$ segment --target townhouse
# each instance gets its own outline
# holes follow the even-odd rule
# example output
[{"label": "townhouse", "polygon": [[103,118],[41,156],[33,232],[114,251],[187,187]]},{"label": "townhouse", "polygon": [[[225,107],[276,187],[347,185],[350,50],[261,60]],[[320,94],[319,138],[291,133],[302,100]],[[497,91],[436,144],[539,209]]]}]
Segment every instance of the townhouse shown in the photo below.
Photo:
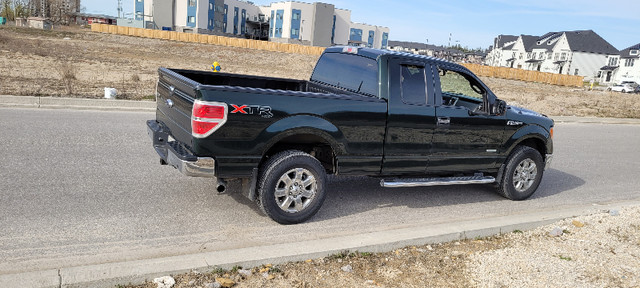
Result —
[{"label": "townhouse", "polygon": [[[489,54],[493,57],[487,60],[486,65],[508,67],[552,73],[583,76],[587,80],[602,78],[603,70],[606,66],[616,66],[619,53],[617,49],[592,30],[578,30],[572,31],[549,32],[539,37],[527,35],[520,35],[513,43],[504,41],[502,47],[496,45]],[[612,80],[605,76],[604,80]],[[513,40],[509,36],[506,40]],[[497,39],[495,44],[500,44]]]},{"label": "townhouse", "polygon": [[[618,66],[612,66],[608,67],[607,73],[615,73],[614,82],[619,83],[626,81],[633,81],[640,84],[640,43],[620,51]],[[604,74],[600,77],[606,77]]]},{"label": "townhouse", "polygon": [[511,35],[499,35],[494,39],[494,43],[487,55],[485,59],[485,64],[490,66],[505,67],[509,67],[510,63],[507,62],[512,58],[514,58],[512,54],[511,49],[515,44],[519,36]]},{"label": "townhouse", "polygon": [[344,45],[363,46],[377,48],[387,48],[390,28],[362,23],[351,22],[351,11],[337,8],[332,4],[316,2],[308,3],[293,1],[275,2],[267,6],[258,6],[249,1],[235,0],[134,0],[134,19],[126,21],[118,21],[123,25],[153,29],[176,30],[174,31],[252,38],[283,43],[291,43],[326,47],[334,45]]}]

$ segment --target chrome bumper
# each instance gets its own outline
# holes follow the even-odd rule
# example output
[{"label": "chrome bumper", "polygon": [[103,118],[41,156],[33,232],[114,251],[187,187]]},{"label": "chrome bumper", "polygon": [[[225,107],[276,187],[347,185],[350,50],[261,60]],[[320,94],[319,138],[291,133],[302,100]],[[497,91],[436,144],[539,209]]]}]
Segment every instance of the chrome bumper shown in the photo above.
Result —
[{"label": "chrome bumper", "polygon": [[544,169],[546,170],[549,166],[550,168],[553,158],[553,154],[546,154],[545,159],[545,165]]},{"label": "chrome bumper", "polygon": [[178,155],[171,149],[166,150],[168,153],[166,161],[168,165],[170,165],[177,169],[183,174],[187,176],[196,177],[215,177],[215,159],[208,157],[197,157],[197,160],[191,161],[180,159]]},{"label": "chrome bumper", "polygon": [[202,177],[215,178],[215,160],[210,157],[198,157],[194,155],[188,150],[183,148],[180,144],[175,141],[169,141],[169,135],[157,121],[153,120],[149,120],[147,123],[147,132],[153,142],[153,146],[161,159],[161,164],[167,164],[177,169],[185,175],[193,177]]}]

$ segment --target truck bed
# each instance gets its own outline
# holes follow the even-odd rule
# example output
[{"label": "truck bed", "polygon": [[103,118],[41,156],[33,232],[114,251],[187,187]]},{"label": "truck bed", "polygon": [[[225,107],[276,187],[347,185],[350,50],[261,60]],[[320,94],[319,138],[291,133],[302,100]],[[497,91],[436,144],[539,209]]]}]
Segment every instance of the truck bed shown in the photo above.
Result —
[{"label": "truck bed", "polygon": [[225,86],[243,87],[294,91],[306,92],[307,81],[290,79],[245,75],[232,74],[215,72],[174,69],[168,69],[195,82],[202,85]]}]

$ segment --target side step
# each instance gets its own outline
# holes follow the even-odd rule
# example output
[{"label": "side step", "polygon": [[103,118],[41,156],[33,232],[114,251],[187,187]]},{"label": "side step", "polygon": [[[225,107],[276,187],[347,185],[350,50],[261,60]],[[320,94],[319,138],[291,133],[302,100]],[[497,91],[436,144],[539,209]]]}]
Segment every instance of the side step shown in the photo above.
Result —
[{"label": "side step", "polygon": [[453,177],[431,178],[407,179],[403,179],[381,180],[380,185],[387,188],[414,187],[441,186],[450,185],[482,184],[488,184],[493,183],[496,181],[494,177],[488,176],[470,176],[468,177]]}]

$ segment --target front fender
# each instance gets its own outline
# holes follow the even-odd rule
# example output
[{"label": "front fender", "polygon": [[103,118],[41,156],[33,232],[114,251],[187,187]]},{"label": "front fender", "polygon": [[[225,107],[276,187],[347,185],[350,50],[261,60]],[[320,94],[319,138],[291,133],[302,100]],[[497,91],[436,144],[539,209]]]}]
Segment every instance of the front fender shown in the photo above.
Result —
[{"label": "front fender", "polygon": [[[514,148],[524,142],[533,140],[538,142],[541,144],[545,151],[541,151],[543,158],[547,154],[551,154],[553,149],[550,132],[542,126],[534,124],[528,124],[530,125],[523,126],[513,132],[509,138],[505,143],[505,154],[504,152],[505,157],[511,154]],[[507,133],[510,131],[506,131]]]}]

